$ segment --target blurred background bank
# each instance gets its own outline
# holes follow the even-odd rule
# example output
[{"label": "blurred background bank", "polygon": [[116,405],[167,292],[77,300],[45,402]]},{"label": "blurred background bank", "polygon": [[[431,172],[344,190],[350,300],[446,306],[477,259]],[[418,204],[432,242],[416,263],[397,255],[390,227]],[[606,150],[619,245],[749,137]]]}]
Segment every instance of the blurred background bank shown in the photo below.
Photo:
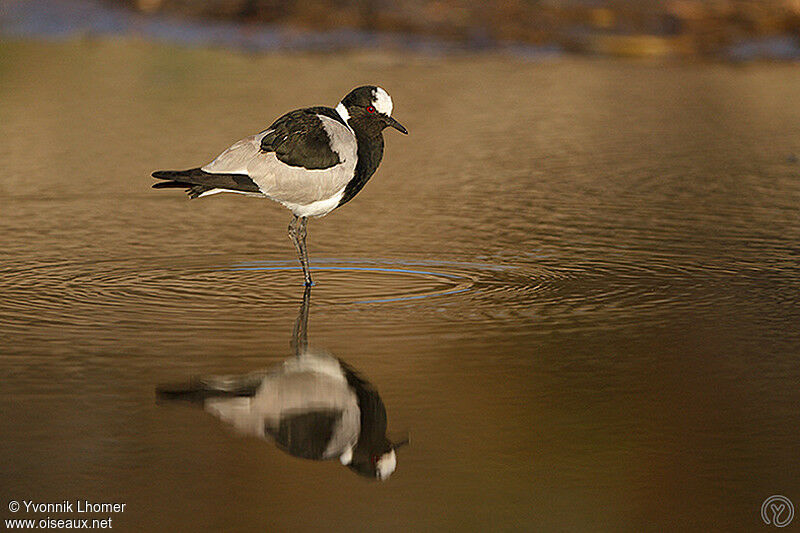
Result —
[{"label": "blurred background bank", "polygon": [[474,2],[466,0],[313,0],[288,2],[269,0],[3,0],[0,4],[0,36],[64,38],[74,36],[128,35],[184,44],[229,46],[256,51],[281,49],[326,50],[384,47],[439,52],[500,50],[519,55],[552,56],[571,53],[615,56],[701,58],[736,61],[757,59],[792,60],[800,59],[800,0],[516,0],[500,2]]}]

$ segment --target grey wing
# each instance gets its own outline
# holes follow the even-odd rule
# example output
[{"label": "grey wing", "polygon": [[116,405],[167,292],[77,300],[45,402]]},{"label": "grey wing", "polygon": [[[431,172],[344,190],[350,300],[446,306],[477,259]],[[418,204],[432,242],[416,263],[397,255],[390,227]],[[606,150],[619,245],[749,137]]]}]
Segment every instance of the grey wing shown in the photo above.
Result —
[{"label": "grey wing", "polygon": [[232,145],[218,156],[211,162],[200,168],[205,172],[217,174],[247,174],[247,167],[250,161],[258,156],[260,151],[260,140],[269,131],[267,130],[257,134],[243,139],[237,142]]},{"label": "grey wing", "polygon": [[331,147],[339,156],[339,163],[325,169],[309,169],[299,166],[291,166],[279,160],[275,152],[266,152],[261,150],[261,141],[273,130],[266,130],[258,134],[238,141],[201,170],[211,173],[227,173],[246,174],[255,182],[263,194],[286,205],[306,205],[332,198],[341,192],[354,175],[357,158],[357,145],[355,137],[351,130],[339,122],[323,115],[317,115],[331,141]]}]

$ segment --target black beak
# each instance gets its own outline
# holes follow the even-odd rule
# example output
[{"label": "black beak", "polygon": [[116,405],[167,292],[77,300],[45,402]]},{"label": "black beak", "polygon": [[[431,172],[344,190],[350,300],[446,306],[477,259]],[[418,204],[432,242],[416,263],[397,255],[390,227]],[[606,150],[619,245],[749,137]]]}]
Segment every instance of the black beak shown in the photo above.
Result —
[{"label": "black beak", "polygon": [[396,129],[402,133],[407,135],[408,133],[407,129],[401,124],[393,118],[389,116],[388,115],[385,119],[387,125],[392,127]]}]

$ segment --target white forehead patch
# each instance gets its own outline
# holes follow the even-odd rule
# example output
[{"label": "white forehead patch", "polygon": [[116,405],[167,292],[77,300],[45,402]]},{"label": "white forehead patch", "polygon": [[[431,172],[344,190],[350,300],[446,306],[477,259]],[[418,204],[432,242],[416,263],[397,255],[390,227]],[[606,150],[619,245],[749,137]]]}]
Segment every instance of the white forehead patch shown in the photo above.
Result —
[{"label": "white forehead patch", "polygon": [[386,91],[380,87],[376,87],[374,92],[373,105],[379,112],[390,116],[393,108],[392,100]]},{"label": "white forehead patch", "polygon": [[396,458],[396,454],[394,450],[391,450],[390,452],[383,454],[376,464],[378,477],[381,480],[385,480],[395,471],[397,462]]}]

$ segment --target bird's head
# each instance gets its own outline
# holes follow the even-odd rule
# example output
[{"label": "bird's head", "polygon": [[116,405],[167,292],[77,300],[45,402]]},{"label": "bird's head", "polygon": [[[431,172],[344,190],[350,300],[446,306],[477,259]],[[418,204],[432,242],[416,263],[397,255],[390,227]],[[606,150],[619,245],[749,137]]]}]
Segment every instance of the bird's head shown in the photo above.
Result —
[{"label": "bird's head", "polygon": [[409,131],[391,116],[393,105],[391,97],[384,89],[376,86],[361,86],[351,91],[338,105],[336,110],[342,117],[354,130],[365,133],[371,136],[376,136],[381,133],[383,129],[390,126],[405,134]]},{"label": "bird's head", "polygon": [[397,449],[409,443],[408,437],[394,443],[385,437],[367,449],[354,454],[352,461],[347,465],[350,469],[365,477],[381,481],[387,480],[395,471],[397,464]]}]

